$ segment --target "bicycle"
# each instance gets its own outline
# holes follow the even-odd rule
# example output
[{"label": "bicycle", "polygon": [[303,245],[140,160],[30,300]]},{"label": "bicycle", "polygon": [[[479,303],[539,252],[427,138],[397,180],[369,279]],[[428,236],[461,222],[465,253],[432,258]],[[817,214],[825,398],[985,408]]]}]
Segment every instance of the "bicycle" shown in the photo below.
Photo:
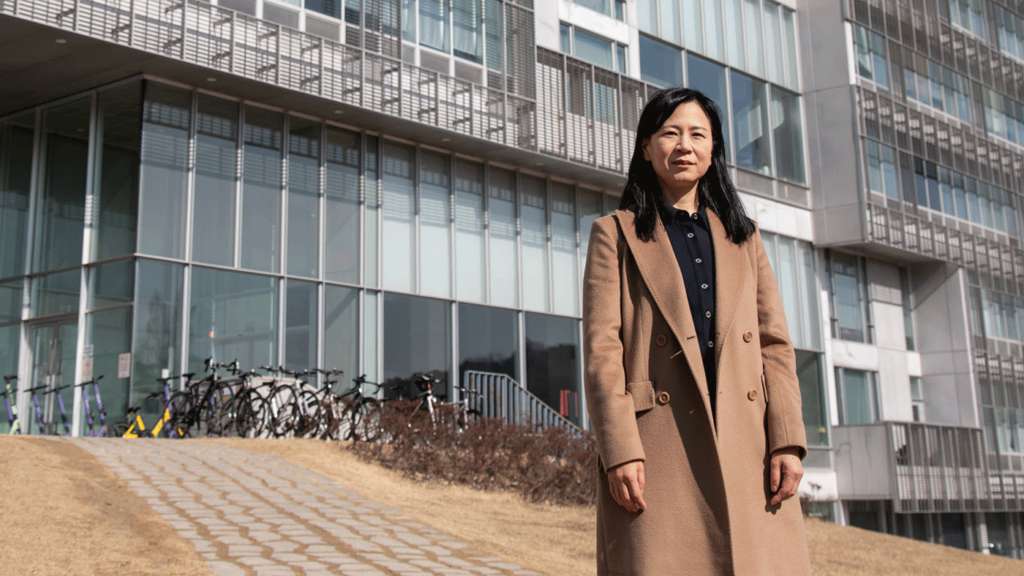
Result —
[{"label": "bicycle", "polygon": [[[107,431],[107,427],[105,421],[106,412],[102,404],[98,382],[105,376],[101,375],[89,380],[75,385],[76,388],[82,388],[82,403],[88,427],[88,436],[93,437],[102,437],[106,435]],[[96,412],[98,416],[100,424],[99,432],[97,433],[94,428],[94,421],[93,412],[90,407],[88,388],[90,384],[93,386],[97,408]]]},{"label": "bicycle", "polygon": [[[11,382],[18,380],[18,376],[14,374],[4,376],[5,390],[0,393],[4,398],[9,425],[9,434],[20,434],[20,423],[17,412],[17,387],[16,383],[12,393]],[[15,400],[12,402],[12,395]]]},{"label": "bicycle", "polygon": [[144,398],[149,399],[162,397],[164,406],[163,413],[147,432],[146,426],[141,416],[141,407],[129,407],[127,412],[125,421],[115,424],[112,429],[112,436],[127,438],[158,437],[166,426],[167,430],[167,437],[183,437],[186,433],[175,421],[169,382],[174,379],[181,378],[190,378],[194,374],[189,373],[181,375],[155,379],[163,384],[163,389],[149,394]]},{"label": "bicycle", "polygon": [[[382,385],[378,383],[367,381],[365,374],[353,379],[356,387],[342,395],[342,401],[346,403],[341,420],[338,424],[339,429],[344,423],[348,422],[348,428],[344,436],[345,440],[364,441],[371,442],[376,440],[381,433],[380,418],[380,401],[375,397],[364,394],[363,385],[372,385],[380,389]],[[398,391],[401,387],[391,386],[393,390]],[[353,396],[349,400],[348,396]]]},{"label": "bicycle", "polygon": [[276,437],[283,437],[291,432],[301,436],[312,432],[318,420],[319,403],[308,404],[303,398],[304,386],[305,382],[299,378],[312,374],[311,370],[295,371],[288,370],[280,365],[275,372],[291,376],[295,379],[290,382],[284,382],[275,387],[268,399],[271,410],[272,418],[271,423],[272,431]]},{"label": "bicycle", "polygon": [[233,391],[226,398],[222,387],[222,394],[215,394],[218,388],[217,369],[225,368],[235,375],[241,374],[237,360],[226,364],[213,362],[213,357],[204,359],[204,367],[210,374],[198,381],[188,382],[185,390],[176,392],[170,397],[169,402],[176,430],[180,430],[183,437],[187,437],[196,432],[201,433],[205,424],[205,435],[220,435],[223,431],[222,423],[214,420],[212,416],[218,413],[224,402],[230,401]]}]

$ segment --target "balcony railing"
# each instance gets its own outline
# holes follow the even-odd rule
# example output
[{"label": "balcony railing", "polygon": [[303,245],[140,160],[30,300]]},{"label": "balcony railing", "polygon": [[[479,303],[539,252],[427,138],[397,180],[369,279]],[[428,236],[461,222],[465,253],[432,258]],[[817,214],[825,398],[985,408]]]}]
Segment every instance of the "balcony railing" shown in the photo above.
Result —
[{"label": "balcony railing", "polygon": [[897,513],[1014,510],[1024,510],[1024,475],[1010,475],[990,473],[985,456],[981,429],[972,428],[896,422],[880,422],[868,425],[839,426],[834,428],[836,459],[840,498],[847,500],[889,500]]}]

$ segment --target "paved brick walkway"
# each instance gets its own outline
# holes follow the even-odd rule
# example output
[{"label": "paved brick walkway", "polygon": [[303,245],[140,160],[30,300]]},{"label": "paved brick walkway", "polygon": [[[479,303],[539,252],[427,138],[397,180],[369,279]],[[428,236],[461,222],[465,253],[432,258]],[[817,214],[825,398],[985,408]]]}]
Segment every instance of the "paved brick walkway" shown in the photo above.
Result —
[{"label": "paved brick walkway", "polygon": [[474,552],[466,543],[409,519],[397,510],[362,497],[329,478],[276,457],[253,453],[221,444],[158,440],[96,439],[80,438],[71,440],[112,469],[206,559],[213,573],[219,576],[316,574],[355,576],[388,575],[414,576],[537,575],[515,564]]}]

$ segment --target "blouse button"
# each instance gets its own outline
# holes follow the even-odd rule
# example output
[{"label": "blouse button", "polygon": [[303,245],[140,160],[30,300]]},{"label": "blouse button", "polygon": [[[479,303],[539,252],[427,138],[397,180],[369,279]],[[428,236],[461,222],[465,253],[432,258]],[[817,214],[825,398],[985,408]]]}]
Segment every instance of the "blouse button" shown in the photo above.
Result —
[{"label": "blouse button", "polygon": [[664,334],[659,334],[656,338],[656,343],[659,347],[663,347],[667,345],[667,338]]},{"label": "blouse button", "polygon": [[694,234],[692,233],[688,233],[687,236],[689,238],[693,238],[694,236]]},{"label": "blouse button", "polygon": [[710,318],[712,314],[710,311],[706,311],[705,316],[706,318]]},{"label": "blouse button", "polygon": [[715,343],[711,340],[708,341],[708,346],[709,348],[713,348],[714,344]]},{"label": "blouse button", "polygon": [[700,258],[698,258],[694,261],[699,264],[702,263],[702,259]]},{"label": "blouse button", "polygon": [[708,284],[704,283],[706,284],[702,284],[701,288],[704,289],[708,289]]}]

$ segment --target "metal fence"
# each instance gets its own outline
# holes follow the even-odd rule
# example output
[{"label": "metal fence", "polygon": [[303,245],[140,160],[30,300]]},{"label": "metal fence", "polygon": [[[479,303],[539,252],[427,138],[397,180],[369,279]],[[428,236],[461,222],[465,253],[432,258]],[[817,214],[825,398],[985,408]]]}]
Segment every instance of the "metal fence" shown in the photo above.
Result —
[{"label": "metal fence", "polygon": [[481,415],[486,418],[500,418],[514,424],[527,424],[543,428],[561,427],[575,434],[582,434],[582,429],[571,421],[558,413],[542,400],[513,379],[504,374],[474,371],[467,371],[463,378],[463,387],[469,392],[463,392],[469,395],[470,405],[480,411]]}]

